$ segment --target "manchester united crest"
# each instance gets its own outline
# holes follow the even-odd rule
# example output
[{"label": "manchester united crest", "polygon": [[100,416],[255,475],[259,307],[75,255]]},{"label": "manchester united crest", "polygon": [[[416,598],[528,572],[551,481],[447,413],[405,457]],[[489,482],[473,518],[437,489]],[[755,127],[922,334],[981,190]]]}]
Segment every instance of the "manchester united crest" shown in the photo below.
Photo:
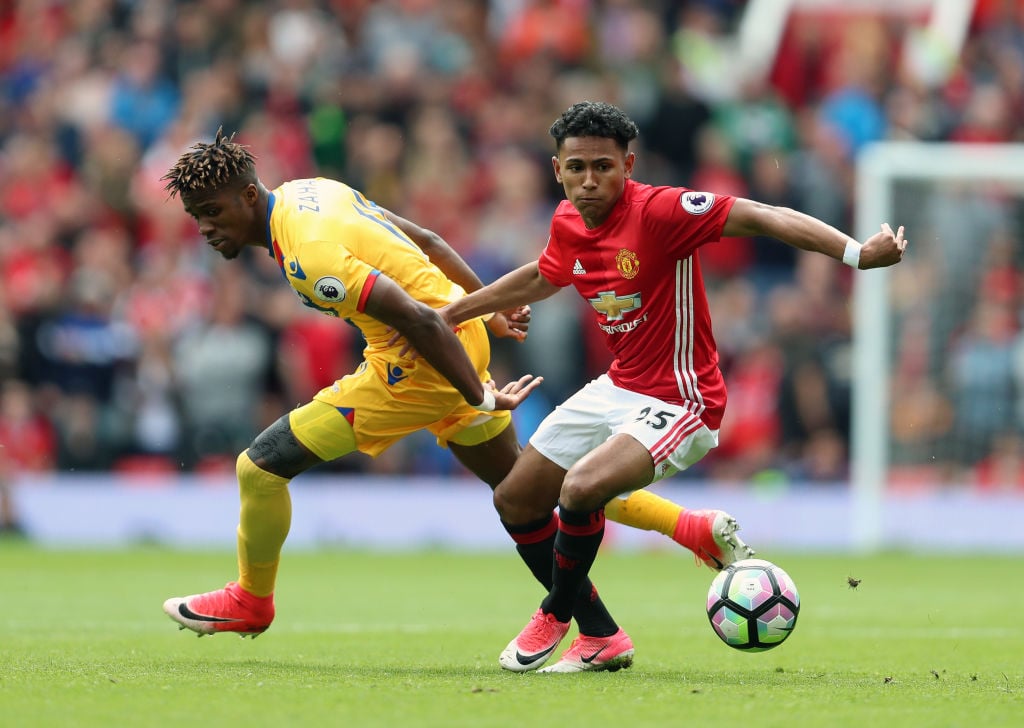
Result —
[{"label": "manchester united crest", "polygon": [[633,279],[638,275],[639,267],[639,261],[638,257],[633,251],[626,249],[621,249],[616,255],[615,259],[617,268],[621,275],[626,279]]}]

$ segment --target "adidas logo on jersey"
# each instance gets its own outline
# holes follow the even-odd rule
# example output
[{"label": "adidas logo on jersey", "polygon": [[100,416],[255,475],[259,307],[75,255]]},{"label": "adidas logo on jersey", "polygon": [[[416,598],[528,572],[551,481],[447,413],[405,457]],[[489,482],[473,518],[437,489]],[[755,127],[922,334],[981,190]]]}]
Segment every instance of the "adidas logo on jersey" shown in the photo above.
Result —
[{"label": "adidas logo on jersey", "polygon": [[586,271],[583,267],[579,259],[576,259],[572,270],[572,275],[586,275]]}]

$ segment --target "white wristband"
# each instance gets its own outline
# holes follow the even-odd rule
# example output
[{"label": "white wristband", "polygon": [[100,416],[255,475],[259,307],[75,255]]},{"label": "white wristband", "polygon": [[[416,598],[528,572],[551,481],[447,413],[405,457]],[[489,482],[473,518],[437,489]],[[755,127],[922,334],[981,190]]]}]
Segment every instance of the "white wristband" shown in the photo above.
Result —
[{"label": "white wristband", "polygon": [[842,259],[843,263],[855,269],[859,268],[860,255],[861,251],[861,245],[853,240],[847,242],[845,250]]},{"label": "white wristband", "polygon": [[482,402],[472,406],[476,409],[482,411],[494,411],[496,403],[495,397],[492,391],[486,388],[485,388]]}]

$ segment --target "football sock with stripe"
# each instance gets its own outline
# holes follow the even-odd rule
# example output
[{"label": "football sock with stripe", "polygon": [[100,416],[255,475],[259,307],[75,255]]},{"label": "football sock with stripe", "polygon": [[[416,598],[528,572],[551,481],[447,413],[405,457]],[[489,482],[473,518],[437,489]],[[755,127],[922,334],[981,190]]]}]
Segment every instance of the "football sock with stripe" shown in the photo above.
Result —
[{"label": "football sock with stripe", "polygon": [[655,531],[675,540],[676,532],[681,514],[685,509],[681,506],[643,488],[631,493],[625,498],[617,497],[608,502],[605,507],[605,514],[607,519],[624,525],[642,530]]},{"label": "football sock with stripe", "polygon": [[618,625],[608,611],[596,588],[588,577],[580,587],[573,609],[573,616],[576,620],[580,634],[592,637],[606,637],[615,634],[618,630]]},{"label": "football sock with stripe", "polygon": [[[552,584],[554,564],[554,543],[558,525],[558,518],[552,512],[551,516],[522,526],[513,526],[503,522],[503,526],[516,543],[517,551],[530,570],[546,590],[550,591]],[[611,616],[590,580],[587,577],[581,585],[572,608],[572,617],[576,619],[580,632],[590,636],[608,636],[617,632],[618,626]]]},{"label": "football sock with stripe", "polygon": [[273,594],[281,550],[290,529],[292,508],[288,487],[289,479],[272,474],[256,466],[247,453],[243,452],[236,461],[236,472],[239,484],[240,502],[240,517],[237,532],[237,548],[239,575],[238,583],[244,589],[254,595],[261,597]]},{"label": "football sock with stripe", "polygon": [[559,621],[568,621],[580,590],[589,579],[588,574],[598,552],[604,534],[605,518],[603,509],[587,512],[569,510],[560,504],[558,529],[554,541],[554,569],[552,573],[552,587],[541,605],[542,611],[554,614]]}]

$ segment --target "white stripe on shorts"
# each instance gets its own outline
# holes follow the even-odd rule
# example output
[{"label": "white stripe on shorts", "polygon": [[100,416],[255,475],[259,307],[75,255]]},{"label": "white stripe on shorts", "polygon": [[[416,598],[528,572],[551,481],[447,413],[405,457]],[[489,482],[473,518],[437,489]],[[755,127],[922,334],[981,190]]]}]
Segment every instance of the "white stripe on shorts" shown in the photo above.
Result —
[{"label": "white stripe on shorts", "polygon": [[668,434],[656,442],[650,450],[655,465],[659,464],[669,457],[686,438],[704,426],[700,419],[691,413],[673,426]]}]

